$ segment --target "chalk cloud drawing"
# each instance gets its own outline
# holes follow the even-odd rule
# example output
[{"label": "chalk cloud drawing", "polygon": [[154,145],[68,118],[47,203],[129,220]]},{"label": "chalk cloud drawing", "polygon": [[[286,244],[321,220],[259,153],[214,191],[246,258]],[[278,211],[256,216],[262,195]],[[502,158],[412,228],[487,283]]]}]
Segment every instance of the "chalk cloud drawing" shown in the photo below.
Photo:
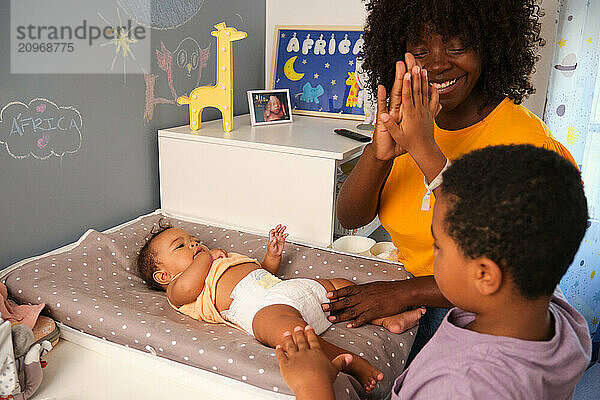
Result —
[{"label": "chalk cloud drawing", "polygon": [[4,144],[9,155],[14,158],[21,159],[31,156],[38,159],[44,160],[49,158],[53,155],[61,158],[68,153],[76,153],[82,146],[82,128],[83,124],[81,115],[77,109],[72,106],[59,106],[46,98],[35,98],[27,104],[19,101],[14,101],[7,104],[0,110],[0,144]]},{"label": "chalk cloud drawing", "polygon": [[[194,88],[198,87],[202,76],[202,70],[206,67],[210,54],[210,44],[206,49],[202,49],[196,40],[190,37],[185,37],[178,45],[175,51],[170,51],[161,40],[161,48],[156,50],[156,61],[159,68],[166,73],[161,76],[144,72],[144,78],[146,87],[145,92],[145,100],[144,117],[146,121],[152,120],[154,111],[154,106],[158,104],[176,104],[176,99],[181,96],[189,94]],[[155,95],[156,78],[166,79],[169,88],[170,94],[162,97]]]},{"label": "chalk cloud drawing", "polygon": [[[164,30],[176,28],[183,25],[193,17],[202,7],[205,0],[118,0],[117,2],[124,11],[134,20],[139,24],[151,28]],[[147,6],[150,2],[150,7]]]}]

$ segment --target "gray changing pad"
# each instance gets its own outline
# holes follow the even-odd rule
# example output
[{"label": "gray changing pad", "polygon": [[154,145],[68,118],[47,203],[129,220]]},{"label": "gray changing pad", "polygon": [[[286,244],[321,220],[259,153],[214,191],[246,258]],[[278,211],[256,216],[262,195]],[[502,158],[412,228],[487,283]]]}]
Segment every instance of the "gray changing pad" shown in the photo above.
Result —
[{"label": "gray changing pad", "polygon": [[[89,230],[79,241],[77,246],[61,253],[39,257],[18,267],[3,278],[11,296],[19,303],[46,303],[45,312],[55,319],[82,332],[116,343],[219,374],[271,391],[292,394],[280,375],[275,352],[244,333],[226,326],[206,323],[192,319],[173,310],[167,303],[165,293],[150,290],[135,273],[134,262],[140,248],[161,216],[154,213],[133,221],[107,233]],[[408,279],[410,275],[401,265],[333,252],[287,242],[279,275],[283,278],[303,277],[308,278],[342,277],[360,283],[376,280]],[[353,329],[346,328],[342,323],[334,325],[321,336],[330,342],[364,357],[384,373],[385,378],[367,398],[385,398],[389,395],[393,381],[402,371],[416,332],[416,327],[400,335],[392,334],[380,327],[369,325]],[[169,218],[171,225],[182,228],[196,235],[198,239],[209,247],[220,247],[262,260],[265,253],[266,238],[257,235]],[[337,399],[366,397],[356,380],[341,373],[335,384]]]}]

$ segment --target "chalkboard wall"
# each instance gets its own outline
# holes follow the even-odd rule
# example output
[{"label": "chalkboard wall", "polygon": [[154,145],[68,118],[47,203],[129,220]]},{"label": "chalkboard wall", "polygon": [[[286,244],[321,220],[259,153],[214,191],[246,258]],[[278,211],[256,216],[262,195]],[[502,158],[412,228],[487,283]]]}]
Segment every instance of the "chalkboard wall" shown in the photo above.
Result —
[{"label": "chalkboard wall", "polygon": [[[209,34],[220,21],[248,33],[247,39],[233,43],[234,65],[234,102],[236,115],[248,112],[246,90],[264,88],[265,0],[151,0],[153,15],[146,22],[138,6],[141,0],[110,0],[124,20],[133,19],[150,31],[151,68],[144,73],[134,69],[118,73],[11,73],[11,41],[16,36],[11,22],[11,1],[0,1],[0,82],[0,183],[0,269],[21,259],[40,254],[74,241],[89,228],[102,230],[159,208],[157,129],[188,124],[188,107],[173,104],[174,93],[181,95],[190,81],[204,85],[214,85],[216,65],[216,38]],[[190,8],[175,16],[161,13],[183,3]],[[216,109],[205,109],[203,120],[221,118]],[[18,142],[29,134],[35,124],[38,136],[26,142]],[[55,0],[52,12],[69,12]],[[124,69],[118,56],[115,68]]]}]

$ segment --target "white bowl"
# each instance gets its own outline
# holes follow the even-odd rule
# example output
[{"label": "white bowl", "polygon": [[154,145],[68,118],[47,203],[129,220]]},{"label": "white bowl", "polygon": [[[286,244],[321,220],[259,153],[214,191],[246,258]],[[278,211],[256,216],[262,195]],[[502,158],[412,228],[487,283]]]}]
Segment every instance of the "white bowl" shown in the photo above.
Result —
[{"label": "white bowl", "polygon": [[372,256],[385,259],[390,260],[395,256],[397,262],[397,254],[394,254],[397,249],[393,243],[394,242],[379,242],[371,247],[370,252]]},{"label": "white bowl", "polygon": [[368,256],[371,255],[370,249],[376,242],[372,239],[367,237],[359,236],[343,236],[334,241],[332,246],[334,250]]}]

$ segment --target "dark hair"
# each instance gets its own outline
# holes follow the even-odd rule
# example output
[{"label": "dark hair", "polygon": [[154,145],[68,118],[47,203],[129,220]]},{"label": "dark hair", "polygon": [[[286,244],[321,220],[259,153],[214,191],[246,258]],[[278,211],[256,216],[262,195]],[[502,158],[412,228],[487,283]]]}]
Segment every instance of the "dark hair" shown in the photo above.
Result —
[{"label": "dark hair", "polygon": [[482,65],[482,72],[477,84],[483,97],[483,106],[507,96],[518,105],[527,96],[535,91],[529,79],[538,58],[536,54],[537,47],[546,44],[540,36],[541,25],[539,19],[543,14],[535,0],[504,0],[500,1],[480,0],[431,0],[425,1],[403,0],[371,0],[366,5],[368,12],[364,34],[363,55],[365,59],[363,67],[369,75],[369,86],[376,93],[378,84],[384,85],[389,93],[394,80],[396,61],[404,59],[408,43],[416,42],[431,29],[441,35],[444,40],[454,37],[459,37],[472,47],[481,57]]},{"label": "dark hair", "polygon": [[156,257],[156,253],[152,250],[150,246],[153,239],[163,232],[172,227],[165,218],[161,218],[151,230],[150,235],[146,238],[146,242],[140,250],[136,262],[136,266],[138,273],[144,281],[144,283],[152,289],[159,290],[165,290],[158,282],[156,282],[153,277],[153,273],[157,270],[158,264]]},{"label": "dark hair", "polygon": [[444,223],[444,229],[455,241],[465,256],[469,258],[486,257],[497,263],[513,280],[520,294],[525,298],[534,299],[544,295],[550,296],[572,261],[587,228],[588,211],[580,172],[572,163],[554,152],[529,145],[507,145],[483,148],[468,154],[459,159],[443,174],[442,197],[448,200],[448,209]]}]

